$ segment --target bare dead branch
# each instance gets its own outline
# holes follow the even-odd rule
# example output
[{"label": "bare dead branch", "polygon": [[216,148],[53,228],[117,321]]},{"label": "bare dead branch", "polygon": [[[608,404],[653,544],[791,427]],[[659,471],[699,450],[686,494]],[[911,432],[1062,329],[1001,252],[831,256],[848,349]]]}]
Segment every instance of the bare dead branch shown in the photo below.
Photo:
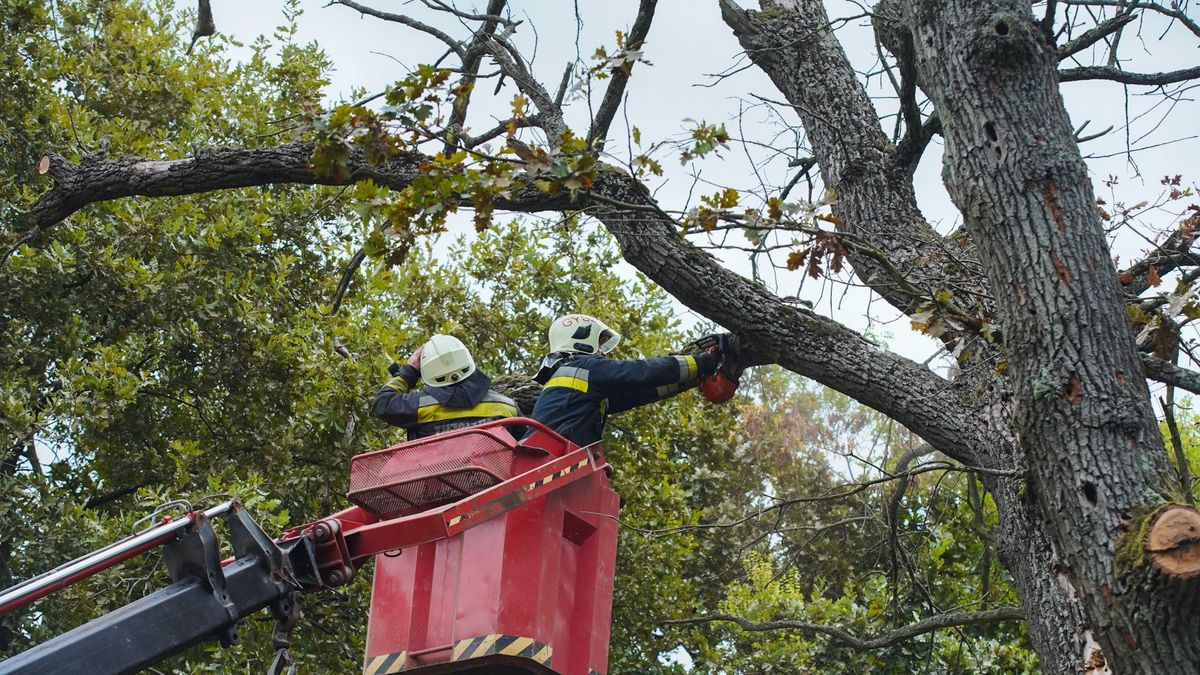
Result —
[{"label": "bare dead branch", "polygon": [[1084,135],[1083,131],[1090,122],[1090,120],[1086,120],[1075,132],[1074,137],[1076,144],[1081,144],[1085,142],[1099,138],[1112,131],[1114,127],[1111,125],[1100,131],[1090,134]]},{"label": "bare dead branch", "polygon": [[793,630],[827,635],[855,649],[870,650],[891,646],[928,633],[947,628],[985,624],[1007,621],[1024,621],[1024,612],[1018,607],[1006,606],[984,611],[949,613],[933,616],[897,629],[886,635],[874,638],[859,638],[841,627],[796,620],[781,620],[762,622],[754,622],[739,616],[722,613],[714,613],[690,619],[668,620],[663,623],[674,625],[688,625],[721,621],[736,623],[745,631],[757,632],[785,630]]},{"label": "bare dead branch", "polygon": [[[610,81],[587,136],[588,146],[598,143],[602,146],[618,108],[622,101],[633,63],[627,62],[624,68],[618,68],[611,75]],[[625,41],[625,48],[629,50],[637,50],[641,48],[648,34],[655,12],[657,0],[641,0],[637,15]]]},{"label": "bare dead branch", "polygon": [[[946,461],[933,461],[913,468],[895,471],[873,479],[839,485],[822,494],[783,498],[779,498],[773,503],[732,520],[655,529],[638,528],[622,521],[621,525],[650,536],[667,536],[692,531],[737,528],[772,513],[782,511],[796,505],[843,500],[863,492],[872,487],[895,481],[906,481],[913,477],[937,471],[952,472],[973,472],[1010,477],[1019,475],[1019,471],[960,465]],[[913,457],[936,451],[933,445],[923,443],[921,452]]]},{"label": "bare dead branch", "polygon": [[[476,33],[466,50],[466,57],[462,63],[463,75],[459,82],[460,87],[475,82],[486,51],[486,42],[495,32],[501,20],[511,27],[515,27],[514,23],[496,15],[503,11],[507,0],[490,0],[484,25]],[[461,129],[466,123],[467,112],[472,96],[468,93],[455,99],[447,128],[451,130]],[[446,155],[451,153],[451,140],[447,140]],[[439,1],[437,5],[445,5]]]},{"label": "bare dead branch", "polygon": [[1053,34],[1055,20],[1057,9],[1057,0],[1048,0],[1044,16],[1041,22],[1042,30],[1049,34]]},{"label": "bare dead branch", "polygon": [[1200,37],[1200,24],[1188,17],[1186,13],[1172,2],[1172,7],[1153,2],[1121,0],[1061,0],[1065,5],[1104,7],[1112,7],[1124,10],[1149,10],[1169,17],[1179,22],[1194,34]]},{"label": "bare dead branch", "polygon": [[911,481],[911,477],[907,472],[909,465],[916,459],[936,451],[931,445],[926,443],[905,450],[900,456],[892,470],[901,474],[887,499],[885,514],[888,526],[889,539],[890,581],[894,598],[898,597],[899,591],[899,526],[901,503]]},{"label": "bare dead branch", "polygon": [[466,148],[474,148],[506,133],[511,127],[515,128],[536,127],[541,125],[541,114],[536,114],[531,116],[502,121],[492,128],[476,136],[468,136],[461,139],[460,146]]},{"label": "bare dead branch", "polygon": [[1135,19],[1138,15],[1129,13],[1124,13],[1102,22],[1077,37],[1062,45],[1057,49],[1057,54],[1060,61],[1068,58],[1084,50],[1120,29]]},{"label": "bare dead branch", "polygon": [[1125,71],[1113,66],[1089,66],[1059,70],[1059,81],[1064,82],[1091,80],[1107,80],[1131,85],[1154,86],[1160,86],[1200,78],[1200,66],[1167,72],[1151,73],[1138,73]]},{"label": "bare dead branch", "polygon": [[378,10],[361,4],[352,0],[330,0],[328,4],[335,4],[342,5],[360,12],[362,14],[372,16],[379,19],[408,26],[432,36],[443,42],[446,46],[458,56],[463,63],[468,62],[467,54],[461,43],[445,32],[437,28],[411,18],[405,15]]},{"label": "bare dead branch", "polygon": [[439,0],[422,0],[423,4],[434,10],[449,13],[461,19],[473,21],[480,21],[493,24],[501,24],[514,29],[523,22],[512,20],[500,15],[507,0],[492,0],[484,15],[464,11]]},{"label": "bare dead branch", "polygon": [[554,98],[554,103],[561,107],[565,97],[572,73],[574,69],[574,64],[569,62],[566,66]]}]

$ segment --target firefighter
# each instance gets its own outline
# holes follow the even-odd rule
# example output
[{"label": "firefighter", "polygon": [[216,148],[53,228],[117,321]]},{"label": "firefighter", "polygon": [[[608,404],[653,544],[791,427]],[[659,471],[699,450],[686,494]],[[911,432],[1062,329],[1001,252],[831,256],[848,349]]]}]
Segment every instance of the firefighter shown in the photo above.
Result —
[{"label": "firefighter", "polygon": [[[412,354],[405,365],[392,364],[388,370],[393,377],[376,393],[372,408],[373,414],[390,424],[407,430],[408,441],[489,421],[521,415],[514,400],[490,390],[490,378],[477,369],[469,351],[461,341],[452,336],[439,334],[433,336]],[[425,384],[421,389],[414,389],[419,378]],[[524,429],[512,430],[519,439]]]},{"label": "firefighter", "polygon": [[578,314],[570,314],[557,318],[548,331],[549,353],[535,379],[545,386],[530,416],[581,447],[601,440],[607,415],[620,412],[669,397],[697,385],[700,377],[712,374],[718,368],[719,356],[711,350],[695,355],[668,356],[646,360],[622,360],[606,358],[622,339],[619,334],[594,317]]}]

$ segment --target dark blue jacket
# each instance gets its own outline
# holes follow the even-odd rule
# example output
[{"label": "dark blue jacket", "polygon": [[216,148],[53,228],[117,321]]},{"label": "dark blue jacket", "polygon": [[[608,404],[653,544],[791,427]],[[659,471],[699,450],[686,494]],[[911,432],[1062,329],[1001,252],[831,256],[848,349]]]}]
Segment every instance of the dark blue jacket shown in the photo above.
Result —
[{"label": "dark blue jacket", "polygon": [[600,356],[563,353],[550,356],[549,365],[538,376],[545,386],[530,416],[581,447],[601,440],[607,415],[617,413],[672,396],[697,384],[701,376],[711,374],[717,366],[717,358],[706,353],[695,356],[671,356],[645,360],[618,360]]},{"label": "dark blue jacket", "polygon": [[[415,391],[411,390],[419,378],[419,371],[408,364],[399,367],[397,374],[382,387],[376,395],[372,407],[373,414],[390,424],[405,428],[410,440],[503,418],[519,416],[520,412],[514,400],[490,390],[490,378],[478,370],[465,380],[443,387],[424,387]],[[513,429],[514,435],[520,438],[524,429]]]}]

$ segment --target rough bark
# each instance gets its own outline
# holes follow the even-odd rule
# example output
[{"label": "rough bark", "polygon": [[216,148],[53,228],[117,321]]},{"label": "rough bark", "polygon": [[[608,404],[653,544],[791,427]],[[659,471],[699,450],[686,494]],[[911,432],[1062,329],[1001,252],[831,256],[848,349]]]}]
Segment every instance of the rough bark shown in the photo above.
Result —
[{"label": "rough bark", "polygon": [[1200,588],[1195,581],[1155,572],[1145,560],[1147,513],[1168,499],[1169,469],[1141,371],[1142,365],[1125,317],[1122,293],[1111,264],[1092,189],[1057,87],[1055,50],[1029,12],[1028,4],[1012,0],[929,2],[913,0],[905,4],[905,18],[914,35],[918,68],[940,114],[946,137],[945,181],[981,254],[998,307],[1015,398],[1013,418],[1044,520],[1066,564],[1059,574],[1083,607],[1091,632],[1115,673],[1194,673],[1200,664]]},{"label": "rough bark", "polygon": [[[938,288],[966,290],[982,312],[990,312],[989,287],[966,236],[947,243],[924,220],[917,207],[909,170],[890,155],[873,106],[831,30],[822,1],[763,2],[763,12],[745,12],[722,0],[722,13],[753,61],[769,75],[801,119],[826,182],[835,188],[839,200],[837,208],[846,230],[882,251],[915,282],[931,291]],[[985,474],[983,481],[996,502],[999,514],[995,543],[999,557],[1013,576],[1029,621],[1030,636],[1047,672],[1073,673],[1085,657],[1086,630],[1081,607],[1059,577],[1060,561],[1040,514],[1022,479]],[[956,382],[966,404],[984,425],[990,442],[971,461],[1023,473],[1027,470],[1012,424],[1007,380],[994,376],[991,366],[968,370]],[[870,267],[871,261],[851,258],[856,275],[902,311],[910,309],[911,298],[896,297],[889,279]],[[994,348],[962,333],[950,339],[974,339],[982,363],[995,355]],[[887,42],[900,52],[898,45],[912,41],[890,25]],[[900,18],[897,4],[889,1],[885,18],[895,23]]]}]

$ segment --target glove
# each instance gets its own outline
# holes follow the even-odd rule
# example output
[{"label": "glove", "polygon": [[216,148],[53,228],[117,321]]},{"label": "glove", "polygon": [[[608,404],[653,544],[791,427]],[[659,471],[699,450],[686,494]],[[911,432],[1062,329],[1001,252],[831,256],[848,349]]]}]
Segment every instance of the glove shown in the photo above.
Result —
[{"label": "glove", "polygon": [[715,346],[694,355],[696,361],[698,374],[702,377],[711,375],[716,371],[721,361],[720,350]]},{"label": "glove", "polygon": [[408,365],[419,371],[421,367],[421,362],[424,345],[422,345],[410,356],[407,362]]}]

